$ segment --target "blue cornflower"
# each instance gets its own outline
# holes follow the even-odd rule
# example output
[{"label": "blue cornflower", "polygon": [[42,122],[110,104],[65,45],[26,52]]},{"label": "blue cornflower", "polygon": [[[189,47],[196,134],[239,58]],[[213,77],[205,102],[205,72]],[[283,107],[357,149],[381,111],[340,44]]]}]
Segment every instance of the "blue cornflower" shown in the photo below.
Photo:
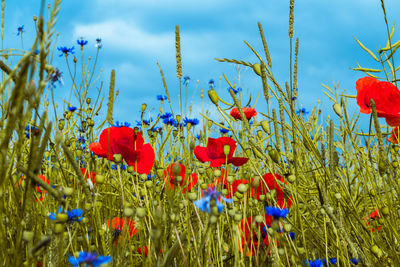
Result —
[{"label": "blue cornflower", "polygon": [[292,97],[292,100],[296,100],[298,98],[296,97]]},{"label": "blue cornflower", "polygon": [[358,265],[358,260],[356,258],[352,258],[351,260],[350,258],[350,262],[355,265]]},{"label": "blue cornflower", "polygon": [[274,217],[275,218],[286,218],[289,212],[290,211],[286,208],[282,209],[275,207],[267,206],[265,209],[267,214]]},{"label": "blue cornflower", "polygon": [[164,119],[169,118],[173,116],[172,113],[166,112],[168,113],[165,113],[161,115],[160,114],[160,118],[164,120]]},{"label": "blue cornflower", "polygon": [[103,264],[111,262],[112,260],[111,256],[97,256],[97,253],[87,252],[81,251],[78,257],[76,258],[72,256],[69,256],[68,260],[72,266],[77,267],[81,265],[82,264],[88,264],[85,266],[99,266]]},{"label": "blue cornflower", "polygon": [[97,38],[96,41],[95,47],[99,49],[103,48],[102,47],[102,42],[101,38]]},{"label": "blue cornflower", "polygon": [[302,108],[297,111],[296,112],[297,115],[305,115],[309,113],[305,108]]},{"label": "blue cornflower", "polygon": [[190,77],[188,76],[184,76],[183,79],[184,79],[183,83],[184,85],[188,85],[190,81]]},{"label": "blue cornflower", "polygon": [[81,49],[83,49],[83,46],[87,45],[88,41],[83,39],[82,36],[78,41],[77,39],[77,44],[81,46]]},{"label": "blue cornflower", "polygon": [[227,203],[231,203],[233,199],[228,199],[221,196],[221,192],[218,192],[212,188],[208,187],[206,191],[203,191],[204,197],[196,201],[194,201],[195,206],[204,212],[211,213],[210,201],[212,200],[216,202],[215,203],[218,209],[218,212],[221,213],[224,207],[224,206],[218,199],[219,197],[225,201]]},{"label": "blue cornflower", "polygon": [[324,265],[322,261],[318,259],[314,260],[314,261],[312,260],[308,261],[308,263],[309,267],[323,267],[323,265]]},{"label": "blue cornflower", "polygon": [[114,125],[112,126],[115,127],[130,127],[131,124],[130,123],[125,121],[126,122],[121,123],[123,122],[116,121]]},{"label": "blue cornflower", "polygon": [[165,95],[157,95],[157,100],[161,101],[168,100],[168,97]]},{"label": "blue cornflower", "polygon": [[183,120],[185,124],[188,124],[189,123],[193,126],[195,126],[199,124],[199,120],[196,118],[192,118],[192,119],[185,117]]},{"label": "blue cornflower", "polygon": [[[335,265],[337,261],[337,259],[335,258],[330,258],[328,259],[329,261],[329,265]],[[327,262],[326,258],[325,258],[323,259],[322,260],[322,261],[324,265],[328,265]]]},{"label": "blue cornflower", "polygon": [[212,87],[213,89],[214,84],[214,80],[212,79],[210,79],[208,83],[211,89]]},{"label": "blue cornflower", "polygon": [[38,134],[39,132],[39,128],[35,126],[29,126],[29,125],[25,127],[25,134],[27,138],[31,138],[29,137],[34,136]]},{"label": "blue cornflower", "polygon": [[69,106],[68,109],[70,112],[74,112],[77,108],[73,106]]},{"label": "blue cornflower", "polygon": [[[149,120],[143,120],[143,125],[145,125],[149,126],[150,124],[153,120],[151,117]],[[142,122],[140,121],[136,121],[136,126],[140,126],[138,127],[142,126]]]},{"label": "blue cornflower", "polygon": [[239,87],[238,89],[237,89],[230,87],[229,86],[228,91],[229,93],[230,89],[234,92],[235,95],[241,91],[243,89]]},{"label": "blue cornflower", "polygon": [[186,123],[178,123],[178,121],[175,121],[174,123],[174,127],[179,128],[177,127],[182,128],[186,127]]},{"label": "blue cornflower", "polygon": [[229,129],[221,128],[219,129],[220,133],[225,134],[229,132],[230,130]]},{"label": "blue cornflower", "polygon": [[62,74],[63,74],[57,67],[54,72],[50,75],[50,86],[53,88],[57,87],[54,85],[58,82],[61,85],[63,85],[63,83]]},{"label": "blue cornflower", "polygon": [[64,55],[67,56],[68,56],[69,53],[74,54],[74,46],[73,46],[70,48],[68,48],[64,46],[65,47],[60,47],[56,48],[59,49],[57,50],[63,53],[59,55],[61,56],[60,57]]},{"label": "blue cornflower", "polygon": [[18,33],[17,31],[17,36],[21,34],[22,35],[24,31],[24,25],[22,25],[18,27],[17,29]]},{"label": "blue cornflower", "polygon": [[295,233],[293,232],[289,232],[289,236],[294,242],[295,238]]},{"label": "blue cornflower", "polygon": [[194,137],[197,137],[195,138],[199,140],[203,139],[204,136],[203,136],[199,134],[198,134]]},{"label": "blue cornflower", "polygon": [[117,165],[113,164],[110,166],[112,170],[116,170],[117,169]]},{"label": "blue cornflower", "polygon": [[152,130],[153,132],[157,132],[162,130],[162,128],[160,127],[153,127]]},{"label": "blue cornflower", "polygon": [[78,138],[78,142],[82,144],[85,144],[86,140],[83,136],[81,136]]},{"label": "blue cornflower", "polygon": [[76,221],[80,222],[83,218],[82,213],[83,215],[83,210],[79,209],[72,209],[72,211],[67,211],[68,218],[68,222],[72,222]]},{"label": "blue cornflower", "polygon": [[[80,209],[74,209],[71,211],[67,211],[68,218],[68,222],[72,222],[76,221],[80,222],[83,218],[82,213],[83,215],[83,211]],[[48,217],[52,220],[55,220],[57,216],[58,215],[54,213],[50,213]],[[58,214],[62,213],[62,207],[59,207],[58,212]]]},{"label": "blue cornflower", "polygon": [[163,118],[163,123],[167,125],[171,125],[169,126],[175,125],[176,122],[174,118],[165,118],[164,120]]}]

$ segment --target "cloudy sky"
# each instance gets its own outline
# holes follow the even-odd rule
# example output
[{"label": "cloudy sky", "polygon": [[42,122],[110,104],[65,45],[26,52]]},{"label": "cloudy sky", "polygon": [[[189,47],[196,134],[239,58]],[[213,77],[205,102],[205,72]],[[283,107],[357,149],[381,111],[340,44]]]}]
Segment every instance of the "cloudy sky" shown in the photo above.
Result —
[{"label": "cloudy sky", "polygon": [[[140,104],[147,103],[153,115],[157,115],[159,106],[155,96],[164,92],[157,62],[162,66],[175,108],[178,108],[179,81],[176,77],[175,58],[175,25],[180,25],[183,73],[191,78],[188,89],[188,99],[193,101],[194,110],[199,110],[200,100],[200,87],[207,91],[209,79],[214,79],[221,95],[228,100],[227,83],[219,78],[224,72],[232,82],[238,83],[238,69],[233,64],[216,62],[215,58],[232,58],[256,63],[257,59],[243,41],[248,41],[260,54],[264,55],[257,22],[262,23],[272,57],[273,73],[282,87],[289,78],[289,50],[288,27],[289,1],[277,0],[251,1],[233,0],[102,0],[67,0],[63,2],[56,28],[59,35],[56,46],[75,46],[76,55],[80,61],[80,50],[75,41],[81,36],[89,41],[84,51],[84,58],[96,56],[95,39],[101,37],[103,42],[97,65],[97,74],[102,71],[97,87],[104,81],[104,94],[108,91],[110,71],[116,69],[116,84],[119,94],[115,107],[115,120],[133,122],[139,118]],[[334,82],[349,94],[356,94],[355,81],[363,75],[349,69],[356,66],[356,62],[365,67],[379,67],[356,43],[352,36],[357,38],[373,51],[386,45],[387,34],[380,0],[338,0],[332,1],[310,0],[297,0],[295,4],[295,36],[300,42],[298,88],[299,92],[297,108],[303,107],[310,111],[320,98],[324,114],[331,114],[331,102],[323,93],[322,83],[332,87]],[[26,49],[32,43],[35,31],[32,17],[39,13],[38,1],[18,0],[6,2],[4,47],[22,48],[20,37],[16,35],[18,26],[24,25],[23,41]],[[247,102],[249,95],[255,97],[262,88],[260,80],[251,69],[240,67],[240,85],[243,89],[243,102]],[[64,73],[65,86],[57,86],[56,93],[57,99],[68,98],[71,85],[64,57],[59,57],[56,50],[54,65]],[[400,10],[400,2],[396,0],[386,0],[386,4],[390,27]],[[349,99],[349,110],[357,110],[355,99]],[[263,111],[266,102],[261,98],[256,109]],[[400,39],[398,30],[394,35],[394,41]],[[92,95],[98,90],[93,88]]]}]

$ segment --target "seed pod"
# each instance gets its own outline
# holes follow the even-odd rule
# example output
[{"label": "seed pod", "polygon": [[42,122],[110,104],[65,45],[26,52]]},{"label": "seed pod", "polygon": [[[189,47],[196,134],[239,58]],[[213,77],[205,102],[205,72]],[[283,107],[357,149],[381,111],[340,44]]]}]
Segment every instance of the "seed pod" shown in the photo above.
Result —
[{"label": "seed pod", "polygon": [[158,168],[156,171],[156,174],[158,178],[162,178],[164,173],[164,170],[162,168]]},{"label": "seed pod", "polygon": [[284,226],[285,227],[283,227],[285,232],[290,232],[292,229],[292,225],[289,223],[285,223]]},{"label": "seed pod", "polygon": [[208,95],[211,101],[216,105],[218,105],[218,102],[219,98],[217,93],[214,89],[210,89],[208,92]]},{"label": "seed pod", "polygon": [[332,107],[335,113],[340,117],[342,117],[343,114],[341,106],[337,103],[334,103]]},{"label": "seed pod", "polygon": [[211,215],[210,218],[210,224],[214,224],[217,223],[218,219],[215,215]]},{"label": "seed pod", "polygon": [[229,209],[231,210],[228,210],[228,214],[230,217],[234,217],[236,213],[235,212],[233,209]]},{"label": "seed pod", "polygon": [[235,191],[235,195],[238,199],[242,199],[243,198],[243,194],[237,191],[236,193]]},{"label": "seed pod", "polygon": [[270,134],[271,132],[270,127],[268,122],[264,120],[265,121],[261,121],[261,126],[265,133]]},{"label": "seed pod", "polygon": [[154,185],[153,181],[149,180],[145,182],[145,186],[150,189],[154,186]]},{"label": "seed pod", "polygon": [[279,153],[276,149],[272,149],[269,151],[269,155],[274,162],[276,163],[280,163],[280,157]]},{"label": "seed pod", "polygon": [[252,65],[253,71],[259,76],[261,76],[261,67],[259,63],[256,63]]},{"label": "seed pod", "polygon": [[382,254],[382,250],[376,245],[374,245],[371,247],[371,251],[379,258],[381,257],[383,253]]},{"label": "seed pod", "polygon": [[91,98],[87,98],[86,101],[87,104],[89,105],[91,102]]},{"label": "seed pod", "polygon": [[200,185],[201,189],[206,190],[207,189],[207,185],[208,184],[204,183]]},{"label": "seed pod", "polygon": [[288,182],[293,183],[295,182],[296,178],[296,176],[292,174],[287,177]]}]

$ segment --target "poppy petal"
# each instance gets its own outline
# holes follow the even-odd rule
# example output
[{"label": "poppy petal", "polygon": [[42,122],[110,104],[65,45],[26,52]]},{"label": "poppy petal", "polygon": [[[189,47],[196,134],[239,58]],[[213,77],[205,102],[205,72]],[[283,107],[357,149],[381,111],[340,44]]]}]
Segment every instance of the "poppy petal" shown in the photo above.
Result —
[{"label": "poppy petal", "polygon": [[228,163],[230,163],[237,167],[244,165],[249,160],[248,158],[240,157],[233,157],[228,160]]},{"label": "poppy petal", "polygon": [[203,162],[203,163],[211,160],[208,156],[207,149],[206,147],[196,146],[194,150],[194,153],[197,159],[201,162]]},{"label": "poppy petal", "polygon": [[89,145],[89,150],[91,151],[98,156],[101,157],[105,158],[107,156],[106,152],[103,148],[101,144],[98,142],[94,142]]}]

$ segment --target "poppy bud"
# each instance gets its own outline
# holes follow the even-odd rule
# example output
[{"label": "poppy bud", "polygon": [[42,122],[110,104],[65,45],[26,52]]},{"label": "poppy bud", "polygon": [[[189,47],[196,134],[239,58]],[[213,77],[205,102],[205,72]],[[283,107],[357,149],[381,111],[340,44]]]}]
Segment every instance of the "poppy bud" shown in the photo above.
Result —
[{"label": "poppy bud", "polygon": [[95,182],[99,184],[103,184],[105,180],[105,177],[104,176],[99,174],[100,175],[96,175],[95,180]]},{"label": "poppy bud", "polygon": [[54,233],[59,234],[63,232],[64,232],[64,226],[60,223],[56,223],[54,227]]},{"label": "poppy bud", "polygon": [[33,232],[29,231],[23,231],[22,238],[24,241],[29,242],[33,240],[34,234]]},{"label": "poppy bud", "polygon": [[237,190],[241,193],[245,193],[247,190],[247,186],[244,184],[240,184],[237,186]]},{"label": "poppy bud", "polygon": [[145,186],[150,189],[151,188],[152,188],[154,184],[153,181],[149,180],[145,182]]},{"label": "poppy bud", "polygon": [[74,55],[73,61],[76,65],[77,62],[77,59]]},{"label": "poppy bud", "polygon": [[218,105],[218,102],[219,98],[216,91],[214,89],[210,89],[208,92],[208,95],[211,101],[216,105]]},{"label": "poppy bud", "polygon": [[341,107],[338,103],[334,103],[332,107],[335,113],[340,117],[342,117],[342,113],[343,115]]},{"label": "poppy bud", "polygon": [[208,120],[207,124],[208,122],[208,128],[211,128],[213,123],[213,121],[212,120]]},{"label": "poppy bud", "polygon": [[89,105],[91,102],[91,98],[87,98],[86,101],[87,104]]},{"label": "poppy bud", "polygon": [[65,187],[63,190],[63,194],[66,196],[71,196],[73,194],[74,190],[73,188],[69,187]]},{"label": "poppy bud", "polygon": [[270,134],[270,127],[268,122],[264,120],[265,121],[261,121],[261,126],[265,133],[266,132],[268,134]]},{"label": "poppy bud", "polygon": [[64,129],[64,124],[60,123],[58,124],[58,128],[60,131]]},{"label": "poppy bud", "polygon": [[60,213],[56,215],[56,221],[59,222],[67,222],[68,220],[68,215],[65,213]]},{"label": "poppy bud", "polygon": [[124,214],[126,217],[130,217],[133,216],[134,212],[135,211],[131,208],[128,207],[124,209]]},{"label": "poppy bud", "polygon": [[177,130],[173,130],[172,133],[174,138],[177,136],[178,132]]},{"label": "poppy bud", "polygon": [[230,174],[227,178],[228,183],[232,184],[235,180],[236,179],[232,176]]},{"label": "poppy bud", "polygon": [[200,186],[202,190],[206,190],[207,188],[207,184],[206,183],[202,183]]},{"label": "poppy bud", "polygon": [[144,102],[141,107],[142,112],[144,112],[146,110],[147,106],[146,102],[145,104]]},{"label": "poppy bud", "polygon": [[122,155],[120,154],[114,154],[113,157],[113,161],[116,163],[121,163],[122,161]]},{"label": "poppy bud", "polygon": [[215,169],[214,172],[214,176],[218,178],[221,176],[221,170],[217,169]]},{"label": "poppy bud", "polygon": [[95,124],[95,122],[91,119],[90,118],[87,120],[89,127],[93,127]]},{"label": "poppy bud", "polygon": [[292,174],[288,176],[287,179],[290,183],[294,183],[296,179],[296,176]]},{"label": "poppy bud", "polygon": [[382,254],[382,250],[376,245],[374,245],[371,247],[371,251],[379,258],[381,257],[383,253]]},{"label": "poppy bud", "polygon": [[197,198],[197,194],[195,192],[191,192],[188,194],[188,198],[192,201],[196,200]]},{"label": "poppy bud", "polygon": [[285,223],[283,227],[285,232],[290,232],[292,228],[292,225],[289,223]]},{"label": "poppy bud", "polygon": [[252,67],[254,72],[259,76],[261,76],[261,67],[259,63],[254,63]]},{"label": "poppy bud", "polygon": [[259,215],[258,214],[255,218],[255,222],[260,224],[261,223],[263,222],[263,216]]},{"label": "poppy bud", "polygon": [[235,222],[240,222],[242,218],[242,214],[238,213],[235,213],[234,218]]},{"label": "poppy bud", "polygon": [[146,214],[146,209],[142,207],[138,207],[136,210],[136,214],[138,218],[144,218]]},{"label": "poppy bud", "polygon": [[386,207],[388,206],[384,207],[381,211],[383,215],[384,216],[388,216],[390,211],[388,207]]},{"label": "poppy bud", "polygon": [[271,224],[271,228],[274,230],[277,230],[279,227],[279,220],[274,219]]}]

